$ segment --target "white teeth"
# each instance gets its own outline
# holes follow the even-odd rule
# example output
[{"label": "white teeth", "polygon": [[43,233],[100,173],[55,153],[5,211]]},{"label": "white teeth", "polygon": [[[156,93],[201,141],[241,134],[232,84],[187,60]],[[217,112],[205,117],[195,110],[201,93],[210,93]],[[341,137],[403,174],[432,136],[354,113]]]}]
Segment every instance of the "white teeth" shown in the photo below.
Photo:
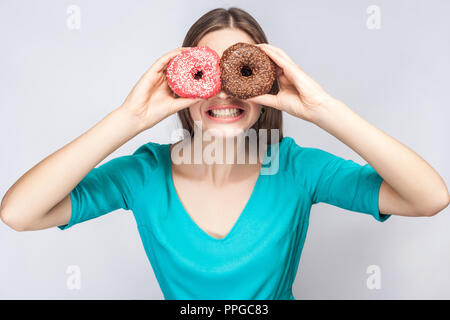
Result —
[{"label": "white teeth", "polygon": [[237,108],[228,108],[226,109],[214,109],[210,110],[213,116],[216,117],[235,117],[239,115],[239,112]]}]

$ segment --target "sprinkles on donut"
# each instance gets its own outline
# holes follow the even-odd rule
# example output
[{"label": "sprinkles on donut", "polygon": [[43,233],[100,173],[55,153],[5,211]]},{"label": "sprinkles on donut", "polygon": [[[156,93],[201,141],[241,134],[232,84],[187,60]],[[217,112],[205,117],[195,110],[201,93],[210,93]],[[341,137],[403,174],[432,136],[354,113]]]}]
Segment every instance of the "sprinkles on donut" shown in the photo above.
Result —
[{"label": "sprinkles on donut", "polygon": [[222,88],[229,95],[244,99],[268,93],[271,89],[276,78],[276,65],[264,51],[255,45],[240,42],[231,46],[224,51],[220,60],[220,64]]},{"label": "sprinkles on donut", "polygon": [[167,83],[175,94],[181,97],[192,98],[208,98],[213,96],[220,92],[221,88],[220,69],[219,62],[220,58],[216,52],[207,46],[199,46],[185,50],[170,60],[166,72]]}]

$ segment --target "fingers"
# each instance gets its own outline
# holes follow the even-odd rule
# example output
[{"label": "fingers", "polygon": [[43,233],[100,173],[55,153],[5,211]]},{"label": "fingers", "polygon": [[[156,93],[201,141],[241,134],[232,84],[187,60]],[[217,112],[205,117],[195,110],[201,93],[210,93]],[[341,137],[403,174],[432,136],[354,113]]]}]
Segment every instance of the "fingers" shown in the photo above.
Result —
[{"label": "fingers", "polygon": [[150,69],[154,69],[155,72],[163,72],[166,66],[170,61],[173,58],[179,54],[183,51],[187,49],[189,49],[189,47],[179,47],[167,53],[161,57],[154,63]]},{"label": "fingers", "polygon": [[246,101],[252,102],[270,107],[277,108],[275,109],[280,109],[277,96],[276,95],[268,94],[263,94],[265,95],[261,95],[246,99]]},{"label": "fingers", "polygon": [[259,47],[267,53],[280,67],[284,69],[284,68],[288,63],[292,63],[293,64],[294,62],[283,50],[275,46],[269,44],[263,43],[261,44],[257,44],[258,48]]},{"label": "fingers", "polygon": [[170,60],[179,54],[184,50],[188,49],[188,47],[180,47],[168,52],[155,61],[153,65],[146,71],[142,77],[142,79],[148,78],[149,77],[154,73],[163,72]]},{"label": "fingers", "polygon": [[262,43],[264,44],[257,44],[257,46],[265,52],[279,67],[285,71],[291,67],[294,62],[286,55],[281,54],[274,46],[268,44]]},{"label": "fingers", "polygon": [[168,52],[155,61],[153,65],[143,74],[141,78],[138,82],[136,86],[138,91],[140,89],[149,91],[158,81],[162,76],[161,72],[164,71],[167,65],[171,59],[179,54],[183,51],[190,48],[188,47],[180,47],[175,49]]},{"label": "fingers", "polygon": [[172,103],[171,103],[173,108],[172,111],[174,113],[186,108],[198,102],[204,100],[201,98],[173,98]]},{"label": "fingers", "polygon": [[283,71],[286,76],[292,81],[296,81],[301,82],[308,81],[310,78],[304,71],[281,49],[272,45],[263,43],[264,44],[257,44],[257,46],[263,50]]}]

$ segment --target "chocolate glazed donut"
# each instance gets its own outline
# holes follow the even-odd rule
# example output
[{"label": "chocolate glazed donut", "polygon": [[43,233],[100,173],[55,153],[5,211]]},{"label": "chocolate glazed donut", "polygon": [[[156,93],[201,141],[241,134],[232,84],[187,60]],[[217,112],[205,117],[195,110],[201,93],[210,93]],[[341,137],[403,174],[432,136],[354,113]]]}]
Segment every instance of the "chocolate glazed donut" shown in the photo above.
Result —
[{"label": "chocolate glazed donut", "polygon": [[228,94],[242,99],[246,99],[255,96],[268,93],[271,89],[276,78],[276,65],[264,51],[255,45],[239,42],[229,47],[223,53],[220,62],[222,89]]}]

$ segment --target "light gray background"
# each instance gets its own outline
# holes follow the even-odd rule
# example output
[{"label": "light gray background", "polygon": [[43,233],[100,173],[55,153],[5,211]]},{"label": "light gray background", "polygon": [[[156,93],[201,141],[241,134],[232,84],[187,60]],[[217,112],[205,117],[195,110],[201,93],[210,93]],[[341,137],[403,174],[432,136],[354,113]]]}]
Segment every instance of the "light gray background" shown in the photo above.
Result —
[{"label": "light gray background", "polygon": [[[0,151],[0,193],[2,197],[9,187],[24,173],[41,160],[83,133],[121,103],[140,76],[158,57],[181,44],[187,30],[201,15],[216,7],[229,7],[236,4],[253,15],[263,27],[271,43],[282,48],[313,78],[331,94],[343,101],[364,118],[417,152],[437,170],[448,183],[450,177],[448,140],[450,52],[450,1],[363,1],[241,1],[114,1],[11,1],[0,1]],[[380,223],[367,215],[351,212],[326,204],[319,204],[312,207],[309,230],[294,286],[294,296],[298,299],[383,299],[450,298],[450,217],[448,208],[433,218],[405,218],[393,216],[386,223]],[[0,299],[54,299],[164,299],[144,251],[131,212],[119,210],[64,231],[55,228],[33,232],[16,232],[0,223]],[[316,126],[285,114],[285,135],[294,137],[299,145],[316,147],[363,164],[364,160],[346,145]],[[172,116],[123,145],[104,161],[131,153],[148,141],[169,142],[172,130],[178,126],[176,117]],[[69,30],[66,25],[68,6],[73,4],[81,7],[81,30]],[[373,264],[381,267],[381,290],[368,290],[366,268]],[[81,269],[81,290],[69,290],[66,286],[68,265],[78,265]],[[369,16],[365,11],[372,4],[381,8],[381,30],[369,30],[365,24]]]}]

